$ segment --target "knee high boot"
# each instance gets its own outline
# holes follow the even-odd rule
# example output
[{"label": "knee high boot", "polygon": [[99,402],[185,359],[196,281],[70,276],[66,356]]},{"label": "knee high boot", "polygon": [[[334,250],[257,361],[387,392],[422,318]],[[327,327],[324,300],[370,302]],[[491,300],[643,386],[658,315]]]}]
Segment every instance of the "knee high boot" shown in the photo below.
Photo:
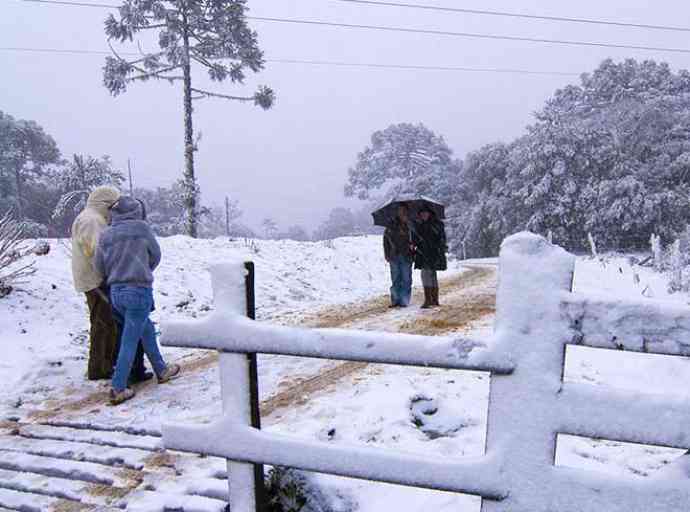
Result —
[{"label": "knee high boot", "polygon": [[439,288],[437,287],[431,289],[432,305],[435,306],[440,306],[439,301]]},{"label": "knee high boot", "polygon": [[421,307],[422,309],[426,309],[430,308],[433,304],[433,298],[432,291],[433,289],[428,287],[424,287],[424,295],[425,297],[423,305]]}]

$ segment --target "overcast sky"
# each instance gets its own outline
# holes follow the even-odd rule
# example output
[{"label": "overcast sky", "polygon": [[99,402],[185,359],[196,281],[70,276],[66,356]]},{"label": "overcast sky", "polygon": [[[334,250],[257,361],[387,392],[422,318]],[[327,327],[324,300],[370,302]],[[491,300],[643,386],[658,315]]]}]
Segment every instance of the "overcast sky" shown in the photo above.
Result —
[{"label": "overcast sky", "polygon": [[[278,102],[270,112],[248,105],[211,99],[196,103],[195,128],[203,134],[197,159],[197,171],[205,203],[221,203],[225,195],[238,199],[245,213],[244,221],[256,228],[269,215],[283,227],[297,223],[313,229],[335,205],[356,206],[342,194],[348,168],[374,131],[398,122],[422,122],[444,137],[459,157],[483,144],[516,137],[532,119],[531,114],[558,88],[578,79],[573,77],[430,71],[381,70],[268,63],[266,70],[248,82],[246,88],[223,84],[219,90],[228,93],[252,92],[256,84],[268,84],[277,91]],[[169,185],[180,176],[183,165],[182,142],[183,133],[181,87],[151,82],[132,86],[126,94],[113,99],[101,84],[103,56],[0,52],[0,109],[18,118],[35,120],[54,136],[66,157],[73,153],[108,154],[123,169],[129,156],[134,162],[135,186]],[[603,58],[652,58],[669,62],[675,68],[688,68],[690,54],[575,47],[345,29],[253,22],[267,59],[305,59],[381,63],[528,69],[579,73],[594,69]],[[686,33],[617,28],[347,4],[336,0],[248,0],[252,15],[523,36],[690,48]],[[39,5],[16,0],[0,0],[0,47],[18,47],[107,50],[102,22],[109,11],[97,8]],[[629,21],[649,24],[690,25],[690,5],[677,0],[580,0],[574,3],[539,0],[408,0],[433,5]]]}]

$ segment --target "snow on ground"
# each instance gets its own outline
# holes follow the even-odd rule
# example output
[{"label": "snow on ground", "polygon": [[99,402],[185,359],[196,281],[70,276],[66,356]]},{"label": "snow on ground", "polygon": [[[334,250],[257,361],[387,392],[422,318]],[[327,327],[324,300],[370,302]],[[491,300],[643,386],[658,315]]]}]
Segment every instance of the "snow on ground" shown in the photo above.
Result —
[{"label": "snow on ground", "polygon": [[[484,374],[371,365],[302,404],[277,411],[263,420],[266,429],[330,443],[360,443],[446,457],[480,454],[484,448],[489,377]],[[156,276],[157,319],[201,316],[213,307],[207,267],[214,262],[243,255],[257,264],[257,300],[259,320],[293,324],[323,307],[358,301],[385,293],[389,285],[387,268],[381,254],[380,237],[348,238],[329,244],[261,241],[253,245],[223,240],[197,241],[179,237],[162,240],[164,261]],[[106,383],[85,383],[86,309],[82,298],[72,290],[67,249],[55,244],[50,255],[37,261],[39,271],[20,292],[0,301],[0,337],[5,353],[0,363],[0,371],[8,384],[0,393],[0,416],[21,416],[50,400],[64,395],[106,390]],[[212,360],[191,378],[181,379],[168,386],[145,388],[135,400],[114,409],[95,402],[90,419],[95,423],[157,427],[161,420],[205,420],[217,415],[220,409],[216,363]],[[690,382],[690,363],[687,359],[576,348],[569,350],[565,378],[572,381],[687,396]],[[665,277],[648,268],[632,267],[626,257],[614,257],[602,261],[578,257],[575,279],[575,291],[624,298],[645,297],[689,304],[688,294],[667,294]],[[673,459],[679,451],[561,436],[556,463],[633,477],[650,474]],[[478,510],[479,501],[475,498],[318,475],[316,479],[326,490],[355,496],[360,512],[394,509],[403,512]],[[332,363],[284,357],[260,358],[261,397],[272,395],[282,383],[313,374]],[[380,319],[352,323],[349,327],[386,330],[395,329],[403,321],[414,321],[418,309],[383,314]],[[491,332],[493,317],[487,315],[464,332],[481,337]],[[200,356],[189,351],[165,349],[171,359],[190,361]],[[493,259],[472,263],[495,264]]]},{"label": "snow on ground", "polygon": [[[610,385],[620,389],[643,390],[655,393],[688,395],[690,391],[690,359],[681,357],[665,356],[592,349],[584,347],[569,347],[565,376],[566,380],[586,382],[598,385]],[[630,258],[621,256],[601,259],[589,258],[581,258],[577,261],[574,292],[629,299],[667,301],[676,304],[690,305],[690,295],[682,293],[669,294],[667,289],[668,279],[666,275],[655,272],[651,268],[631,265]]]},{"label": "snow on ground", "polygon": [[[155,275],[156,320],[204,315],[213,308],[208,266],[219,261],[242,258],[254,261],[256,266],[257,315],[259,320],[296,324],[305,315],[335,304],[344,304],[386,293],[389,286],[388,268],[383,258],[380,236],[343,238],[330,242],[257,241],[195,240],[179,236],[161,239],[163,260]],[[46,400],[62,396],[66,387],[71,392],[102,390],[104,384],[85,382],[86,359],[88,352],[88,318],[84,297],[73,290],[67,243],[53,241],[50,254],[36,260],[37,272],[22,288],[0,302],[0,339],[5,349],[0,368],[5,385],[0,392],[0,416],[19,416]],[[317,360],[266,356],[260,358],[260,377],[263,397],[273,394],[280,384],[301,375],[313,374],[329,363]],[[215,365],[211,365],[186,392],[201,393],[209,406],[218,398]],[[172,360],[189,360],[199,356],[190,351],[165,349],[163,355]],[[180,392],[171,390],[163,390],[164,395]]]}]

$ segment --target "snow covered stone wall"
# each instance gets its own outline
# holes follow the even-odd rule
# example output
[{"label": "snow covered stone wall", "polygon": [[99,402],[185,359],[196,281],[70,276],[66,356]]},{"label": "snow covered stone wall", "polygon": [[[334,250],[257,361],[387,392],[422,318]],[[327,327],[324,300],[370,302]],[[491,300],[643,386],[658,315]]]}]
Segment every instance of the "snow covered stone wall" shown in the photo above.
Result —
[{"label": "snow covered stone wall", "polygon": [[[162,433],[167,448],[225,457],[229,462],[231,509],[236,512],[254,511],[253,480],[249,463],[281,465],[299,469],[412,486],[482,495],[482,512],[580,512],[585,509],[612,512],[657,512],[685,509],[690,500],[690,479],[678,478],[684,471],[670,472],[665,480],[624,480],[553,465],[558,433],[685,448],[690,448],[690,405],[681,401],[562,382],[567,345],[578,344],[628,350],[683,354],[689,341],[687,311],[661,304],[613,302],[571,294],[575,257],[535,234],[521,233],[505,239],[501,250],[495,333],[489,340],[416,336],[336,330],[309,330],[278,327],[252,322],[245,317],[245,270],[242,261],[213,268],[215,312],[205,319],[163,325],[163,345],[213,349],[221,352],[223,415],[219,421],[203,426],[165,425]],[[463,458],[453,462],[362,447],[307,442],[251,428],[247,354],[254,352],[487,371],[492,373],[486,456]]]}]

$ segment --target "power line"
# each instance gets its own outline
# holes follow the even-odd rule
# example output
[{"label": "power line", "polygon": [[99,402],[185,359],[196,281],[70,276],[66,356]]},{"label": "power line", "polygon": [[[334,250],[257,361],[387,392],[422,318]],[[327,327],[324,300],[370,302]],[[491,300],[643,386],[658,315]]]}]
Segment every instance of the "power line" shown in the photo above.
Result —
[{"label": "power line", "polygon": [[[421,29],[402,27],[374,25],[340,23],[315,20],[292,19],[284,18],[246,16],[250,20],[262,22],[316,26],[324,26],[341,28],[430,35],[489,40],[504,40],[509,41],[571,46],[594,47],[672,53],[690,54],[690,49],[623,44],[586,41],[578,41],[502,35],[465,32],[446,31],[430,29]],[[22,0],[28,2],[44,4],[84,6],[88,2],[73,2],[66,0]],[[118,6],[99,4],[89,4],[89,6],[108,8],[113,8]]]},{"label": "power line", "polygon": [[[486,10],[439,6],[424,4],[417,4],[398,2],[366,0],[333,0],[333,1],[374,6],[397,7],[442,12],[459,13],[523,19],[562,22],[622,27],[654,30],[684,32],[690,32],[690,28],[685,27],[626,22],[588,18],[582,18],[542,15],[536,15],[514,12]],[[50,4],[80,6],[102,8],[118,8],[118,5],[108,4],[102,4],[64,0],[22,0],[28,2]]]},{"label": "power line", "polygon": [[307,20],[266,17],[252,17],[248,16],[247,19],[263,22],[273,22],[277,23],[335,27],[351,29],[360,29],[380,31],[408,33],[456,37],[491,40],[504,40],[516,42],[525,42],[574,46],[596,47],[676,53],[690,54],[690,49],[633,45],[612,43],[564,40],[491,34],[447,31],[428,29],[417,29],[401,27],[359,24],[353,24]]},{"label": "power line", "polygon": [[[376,63],[321,60],[287,59],[266,59],[266,63],[341,67],[350,67],[380,69],[415,70],[424,71],[461,72],[486,73],[517,74],[530,75],[561,76],[579,76],[579,73],[559,71],[535,70],[512,68],[485,68],[458,66],[439,66],[404,64]],[[24,47],[0,47],[0,51],[32,53],[69,54],[78,55],[113,55],[109,51],[77,49],[36,48]],[[142,54],[131,52],[118,52],[123,56],[139,56]]]},{"label": "power line", "polygon": [[566,17],[542,15],[534,15],[514,12],[485,10],[438,6],[425,4],[414,4],[399,2],[364,0],[332,0],[335,1],[374,6],[397,7],[442,12],[472,14],[546,21],[564,22],[596,25],[613,26],[629,28],[683,32],[690,32],[690,28],[684,27],[626,22],[622,22],[611,20]]},{"label": "power line", "polygon": [[68,6],[89,7],[104,8],[111,8],[116,9],[120,7],[119,5],[103,4],[85,2],[62,0],[20,0],[25,2],[47,4],[59,5]]},{"label": "power line", "polygon": [[565,76],[580,76],[580,73],[557,71],[548,71],[510,68],[483,68],[451,66],[434,66],[402,64],[364,63],[355,62],[312,60],[280,59],[266,59],[266,62],[272,63],[293,64],[318,65],[342,67],[357,67],[383,69],[416,70],[446,71],[453,72],[479,72],[513,74],[540,75]]}]

